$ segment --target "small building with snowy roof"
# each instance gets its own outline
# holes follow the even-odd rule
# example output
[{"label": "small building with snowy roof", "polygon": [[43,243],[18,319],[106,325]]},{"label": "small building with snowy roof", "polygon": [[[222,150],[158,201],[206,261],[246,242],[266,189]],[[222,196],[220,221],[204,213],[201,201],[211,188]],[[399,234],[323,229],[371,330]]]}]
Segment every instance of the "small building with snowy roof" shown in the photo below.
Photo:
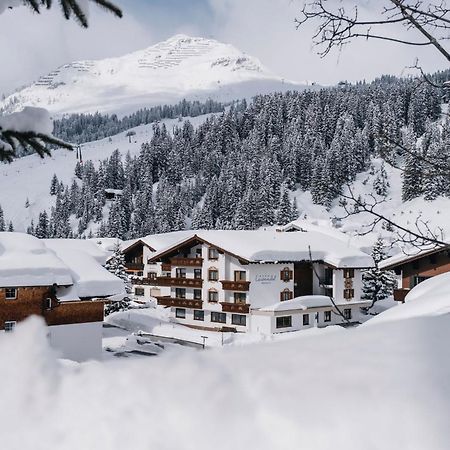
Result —
[{"label": "small building with snowy roof", "polygon": [[80,361],[88,359],[101,357],[102,329],[104,314],[104,301],[117,300],[122,299],[125,294],[123,282],[103,268],[101,262],[107,258],[96,251],[95,246],[82,241],[72,242],[66,239],[40,240],[28,234],[3,232],[0,235],[0,330],[12,331],[17,323],[32,315],[42,316],[49,328],[49,339],[52,345],[59,350],[63,357]]},{"label": "small building with snowy roof", "polygon": [[[352,305],[357,310],[361,305],[362,279],[362,270],[374,266],[370,256],[332,236],[316,231],[290,233],[273,230],[241,231],[217,230],[201,231],[174,233],[168,240],[160,239],[160,248],[150,253],[147,264],[160,268],[150,277],[141,277],[133,282],[141,286],[146,284],[166,289],[165,293],[156,297],[159,305],[171,308],[174,320],[187,325],[202,328],[241,331],[249,331],[251,317],[276,304],[307,296],[325,296],[338,304]],[[342,318],[342,322],[358,321],[358,317]],[[146,241],[150,244],[152,236]]]}]

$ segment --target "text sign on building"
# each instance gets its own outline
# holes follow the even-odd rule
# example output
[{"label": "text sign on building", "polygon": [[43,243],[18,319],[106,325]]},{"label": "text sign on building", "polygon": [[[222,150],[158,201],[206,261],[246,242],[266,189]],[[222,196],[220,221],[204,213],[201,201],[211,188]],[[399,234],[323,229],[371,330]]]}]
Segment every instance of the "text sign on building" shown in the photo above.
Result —
[{"label": "text sign on building", "polygon": [[255,278],[255,282],[261,283],[264,284],[269,284],[276,280],[277,278],[275,274],[257,274]]}]

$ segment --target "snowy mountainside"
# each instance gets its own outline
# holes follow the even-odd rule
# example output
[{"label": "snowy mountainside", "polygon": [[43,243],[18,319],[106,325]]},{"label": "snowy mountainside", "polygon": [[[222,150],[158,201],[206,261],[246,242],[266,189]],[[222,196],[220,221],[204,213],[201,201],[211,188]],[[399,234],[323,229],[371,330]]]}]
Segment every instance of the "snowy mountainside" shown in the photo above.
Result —
[{"label": "snowy mountainside", "polygon": [[246,55],[232,46],[210,39],[189,37],[184,35],[177,35],[169,39],[145,49],[120,57],[94,61],[79,61],[64,65],[42,77],[33,84],[7,97],[0,105],[0,111],[11,112],[20,110],[25,106],[39,106],[48,109],[55,117],[67,113],[77,113],[95,112],[127,114],[143,107],[174,103],[184,98],[191,100],[203,100],[210,98],[220,101],[251,97],[258,94],[304,88],[306,86],[293,82],[289,82],[269,72],[256,58]]},{"label": "snowy mountainside", "polygon": [[[16,159],[11,164],[0,164],[0,204],[3,209],[6,219],[12,221],[16,231],[25,231],[32,220],[36,221],[40,212],[46,210],[50,213],[50,208],[55,205],[55,197],[50,195],[49,189],[53,174],[57,174],[58,179],[66,184],[70,184],[75,177],[74,171],[77,160],[76,152],[59,149],[52,152],[52,156],[42,159],[35,154]],[[124,157],[128,151],[132,157],[140,152],[142,143],[149,141],[153,134],[153,124],[138,126],[133,129],[136,133],[131,142],[126,131],[112,137],[89,143],[83,144],[82,149],[83,161],[92,160],[95,164],[104,159],[109,157],[114,150],[119,149]],[[163,121],[169,131],[176,125],[183,125],[178,119],[168,119]],[[188,119],[195,126],[203,122],[209,115]],[[29,206],[24,207],[28,198]],[[76,229],[75,221],[72,228]]]}]

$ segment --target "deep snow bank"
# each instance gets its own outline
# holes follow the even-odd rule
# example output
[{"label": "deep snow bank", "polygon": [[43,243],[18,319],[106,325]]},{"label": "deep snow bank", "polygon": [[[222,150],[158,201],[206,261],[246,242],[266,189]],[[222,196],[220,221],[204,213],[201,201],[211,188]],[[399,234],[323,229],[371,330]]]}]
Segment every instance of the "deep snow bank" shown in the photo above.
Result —
[{"label": "deep snow bank", "polygon": [[448,345],[450,334],[447,316],[410,320],[275,343],[197,352],[169,352],[158,357],[141,360],[121,360],[104,363],[89,363],[76,367],[59,364],[47,347],[44,329],[36,318],[19,326],[15,334],[0,336],[0,370],[2,377],[0,397],[4,406],[0,413],[0,436],[10,449],[57,450],[171,449],[259,449],[399,449],[448,449],[450,444],[448,417],[450,401],[450,362]]}]

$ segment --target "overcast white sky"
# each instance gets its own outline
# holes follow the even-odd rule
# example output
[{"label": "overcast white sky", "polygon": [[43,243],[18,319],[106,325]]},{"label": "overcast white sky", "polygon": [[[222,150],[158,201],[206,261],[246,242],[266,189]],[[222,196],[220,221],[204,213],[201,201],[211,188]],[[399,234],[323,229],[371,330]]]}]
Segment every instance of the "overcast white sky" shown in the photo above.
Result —
[{"label": "overcast white sky", "polygon": [[[122,7],[125,17],[120,20],[94,7],[91,11],[91,27],[86,31],[74,23],[63,20],[58,9],[37,16],[24,7],[8,11],[0,16],[0,93],[8,93],[65,63],[81,59],[94,59],[121,55],[128,52],[144,48],[180,32],[214,38],[229,43],[258,58],[273,72],[292,80],[312,80],[322,84],[330,84],[345,79],[354,81],[364,79],[369,80],[383,73],[401,75],[405,67],[413,64],[416,55],[427,72],[445,68],[445,60],[432,48],[426,50],[381,42],[360,41],[352,44],[340,53],[335,52],[324,59],[318,57],[311,43],[312,27],[296,30],[294,20],[299,14],[302,0],[115,0],[116,4]],[[381,0],[355,0],[369,8],[373,5],[379,8]],[[397,33],[405,33],[400,28]]]}]

